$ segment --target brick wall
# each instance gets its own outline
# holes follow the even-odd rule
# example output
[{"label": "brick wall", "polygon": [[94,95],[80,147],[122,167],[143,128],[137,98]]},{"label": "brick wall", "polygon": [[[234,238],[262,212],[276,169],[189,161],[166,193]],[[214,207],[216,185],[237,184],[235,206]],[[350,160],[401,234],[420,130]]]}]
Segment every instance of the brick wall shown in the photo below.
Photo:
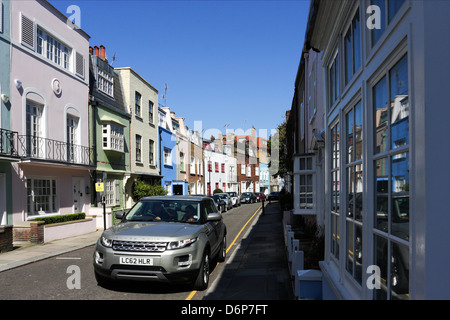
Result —
[{"label": "brick wall", "polygon": [[30,223],[30,242],[32,243],[39,244],[44,242],[44,226],[45,222],[43,221],[33,221],[31,222]]},{"label": "brick wall", "polygon": [[4,226],[0,226],[0,252],[4,252],[9,251],[13,249],[13,226],[11,225],[8,225]]},{"label": "brick wall", "polygon": [[15,226],[13,232],[13,237],[14,241],[28,241],[36,244],[40,244],[44,242],[44,227],[45,221],[31,221],[28,226]]}]

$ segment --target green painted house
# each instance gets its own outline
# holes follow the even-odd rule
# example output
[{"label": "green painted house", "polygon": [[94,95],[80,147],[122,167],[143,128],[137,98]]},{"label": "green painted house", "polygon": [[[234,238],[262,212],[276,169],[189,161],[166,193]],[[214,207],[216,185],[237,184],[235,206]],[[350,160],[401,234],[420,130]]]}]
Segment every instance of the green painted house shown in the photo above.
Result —
[{"label": "green painted house", "polygon": [[0,225],[8,225],[12,224],[12,213],[11,162],[16,160],[17,152],[17,132],[10,131],[11,125],[10,121],[11,115],[10,90],[10,48],[11,44],[10,35],[10,15],[9,13],[10,1],[0,1],[0,79],[0,170]]},{"label": "green painted house", "polygon": [[[89,112],[90,142],[95,151],[96,168],[91,174],[91,207],[102,207],[103,198],[109,211],[117,207],[125,207],[124,187],[130,176],[130,123],[131,115],[124,101],[119,75],[109,63],[106,58],[104,46],[90,48],[90,93]],[[103,183],[103,192],[96,192],[96,183]]]}]

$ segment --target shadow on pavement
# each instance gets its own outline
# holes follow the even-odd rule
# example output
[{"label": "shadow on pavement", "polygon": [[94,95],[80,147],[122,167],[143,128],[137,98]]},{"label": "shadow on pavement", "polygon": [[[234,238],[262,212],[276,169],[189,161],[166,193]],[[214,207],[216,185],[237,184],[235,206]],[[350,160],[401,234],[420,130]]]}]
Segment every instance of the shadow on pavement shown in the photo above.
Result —
[{"label": "shadow on pavement", "polygon": [[258,220],[249,233],[246,238],[242,239],[241,243],[237,250],[231,257],[227,257],[227,263],[219,279],[216,280],[205,295],[204,300],[291,300],[294,298],[285,249],[282,226],[282,217],[278,203],[265,204],[265,214],[260,213]]}]

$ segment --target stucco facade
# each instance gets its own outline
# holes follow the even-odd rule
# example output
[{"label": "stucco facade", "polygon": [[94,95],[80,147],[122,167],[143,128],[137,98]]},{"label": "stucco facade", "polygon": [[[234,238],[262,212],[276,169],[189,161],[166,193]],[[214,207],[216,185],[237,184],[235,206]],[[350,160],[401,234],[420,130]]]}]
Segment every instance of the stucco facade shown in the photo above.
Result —
[{"label": "stucco facade", "polygon": [[125,205],[128,209],[133,205],[132,190],[134,182],[139,179],[149,184],[160,184],[160,179],[158,163],[159,148],[158,137],[158,90],[134,70],[128,66],[123,68],[114,68],[120,77],[122,85],[125,104],[131,115],[130,130],[130,177],[127,181],[125,186],[126,190],[125,195]]},{"label": "stucco facade", "polygon": [[10,38],[10,18],[9,9],[10,5],[9,2],[0,3],[4,6],[0,10],[0,65],[1,65],[0,80],[0,142],[0,225],[7,225],[12,224],[12,201],[11,178],[11,161],[14,161],[10,146],[11,145],[6,142],[13,138],[13,133],[9,131],[10,127],[11,109],[10,98],[10,47],[11,43]]},{"label": "stucco facade", "polygon": [[[21,224],[40,216],[81,212],[89,213],[89,170],[93,168],[92,155],[88,140],[88,81],[89,37],[82,29],[70,27],[66,24],[67,18],[46,1],[9,1],[11,46],[10,91],[11,130],[18,132],[17,149],[21,160],[12,164],[12,208],[13,216],[10,223]],[[49,47],[52,51],[44,50]]]}]

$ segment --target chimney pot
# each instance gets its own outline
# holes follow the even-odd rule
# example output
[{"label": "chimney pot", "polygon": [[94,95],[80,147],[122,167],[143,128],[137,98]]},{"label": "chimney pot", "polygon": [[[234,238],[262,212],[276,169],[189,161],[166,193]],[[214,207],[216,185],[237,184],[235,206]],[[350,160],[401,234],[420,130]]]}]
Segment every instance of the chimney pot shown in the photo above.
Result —
[{"label": "chimney pot", "polygon": [[98,46],[94,46],[95,55],[98,56],[99,56],[99,47]]},{"label": "chimney pot", "polygon": [[105,52],[105,47],[104,45],[100,45],[100,55],[101,59],[105,60],[106,57]]},{"label": "chimney pot", "polygon": [[89,51],[92,56],[93,53],[93,47],[91,46],[89,46]]}]

